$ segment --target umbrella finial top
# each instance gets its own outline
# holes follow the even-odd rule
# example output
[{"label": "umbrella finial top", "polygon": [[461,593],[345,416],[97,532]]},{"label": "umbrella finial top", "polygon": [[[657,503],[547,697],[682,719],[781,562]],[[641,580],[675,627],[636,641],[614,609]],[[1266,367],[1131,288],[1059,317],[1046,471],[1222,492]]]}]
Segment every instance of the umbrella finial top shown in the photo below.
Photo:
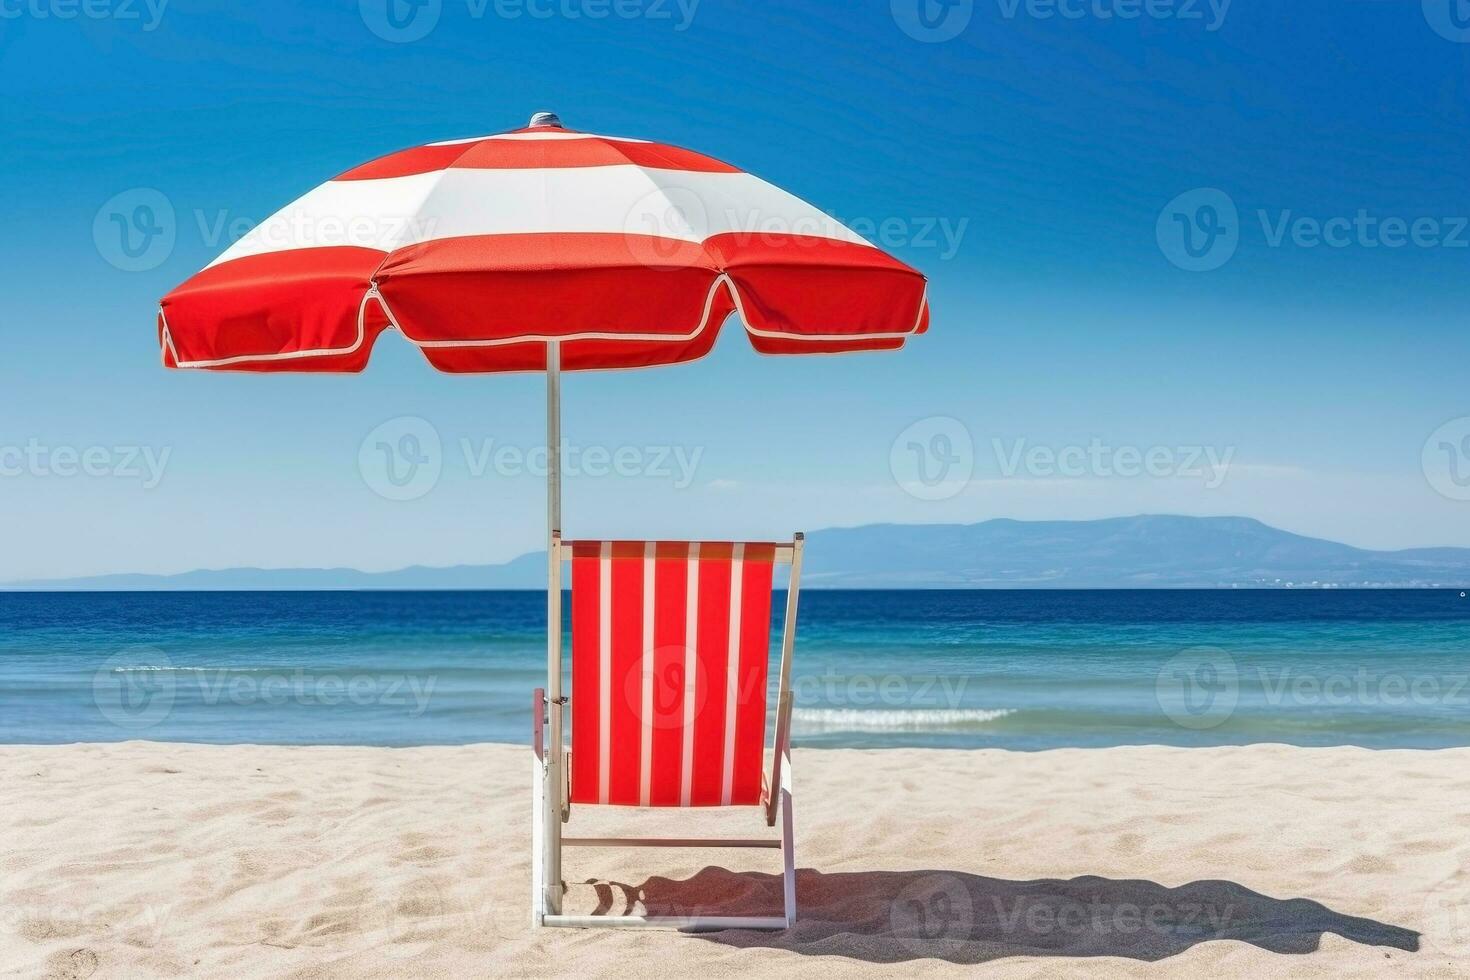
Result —
[{"label": "umbrella finial top", "polygon": [[562,128],[562,124],[556,113],[544,111],[538,111],[532,115],[528,124],[528,128],[545,128],[549,127]]}]

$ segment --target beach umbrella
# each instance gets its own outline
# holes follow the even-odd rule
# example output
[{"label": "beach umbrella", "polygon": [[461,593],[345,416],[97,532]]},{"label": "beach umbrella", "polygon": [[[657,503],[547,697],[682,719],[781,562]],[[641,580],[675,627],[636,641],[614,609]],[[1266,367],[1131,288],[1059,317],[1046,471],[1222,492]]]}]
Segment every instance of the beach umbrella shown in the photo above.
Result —
[{"label": "beach umbrella", "polygon": [[[694,360],[709,352],[723,323],[735,312],[756,351],[771,355],[893,350],[928,327],[926,279],[825,213],[753,175],[708,156],[662,143],[573,131],[544,111],[523,128],[495,135],[434,143],[388,154],[329,180],[276,213],[163,298],[156,323],[163,361],[168,368],[268,372],[359,372],[382,332],[395,330],[440,371],[459,373],[543,372],[547,375],[548,541],[560,533],[560,388],[562,371],[647,367]],[[562,741],[560,563],[548,549],[548,779],[547,834],[559,835]]]}]

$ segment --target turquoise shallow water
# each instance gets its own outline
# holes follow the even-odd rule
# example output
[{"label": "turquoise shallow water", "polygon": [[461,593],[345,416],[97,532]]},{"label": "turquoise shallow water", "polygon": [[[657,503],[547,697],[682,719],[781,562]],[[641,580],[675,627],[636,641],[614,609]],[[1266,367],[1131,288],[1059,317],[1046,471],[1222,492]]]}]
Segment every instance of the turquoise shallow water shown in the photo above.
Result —
[{"label": "turquoise shallow water", "polygon": [[[797,744],[1041,748],[1153,743],[1199,745],[1276,741],[1307,745],[1351,744],[1372,747],[1470,746],[1470,601],[1456,591],[1170,592],[810,592],[803,595],[795,682]],[[310,593],[0,594],[0,742],[33,743],[146,739],[297,744],[450,744],[528,739],[530,691],[544,681],[544,595],[521,592],[481,593]]]}]

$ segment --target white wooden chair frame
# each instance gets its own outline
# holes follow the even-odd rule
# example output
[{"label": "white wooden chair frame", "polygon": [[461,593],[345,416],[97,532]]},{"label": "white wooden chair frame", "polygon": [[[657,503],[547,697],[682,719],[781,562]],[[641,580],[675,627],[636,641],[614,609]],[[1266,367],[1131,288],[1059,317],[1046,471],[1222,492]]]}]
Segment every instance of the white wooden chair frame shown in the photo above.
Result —
[{"label": "white wooden chair frame", "polygon": [[[550,753],[546,745],[549,725],[551,746],[561,745],[560,729],[563,707],[559,629],[553,658],[548,661],[548,687],[533,692],[533,758],[532,921],[535,926],[587,928],[592,927],[646,928],[703,931],[726,929],[785,929],[796,920],[792,770],[790,754],[791,672],[797,618],[803,535],[796,534],[791,544],[777,545],[775,562],[791,566],[781,647],[774,741],[765,769],[762,808],[768,828],[781,823],[780,838],[583,838],[562,836],[560,827],[570,816],[568,752]],[[562,847],[620,847],[739,848],[780,848],[783,858],[783,916],[718,916],[562,915],[561,900],[565,886],[560,873]],[[571,542],[562,542],[558,533],[552,533],[550,562],[555,599],[550,602],[553,623],[560,623],[560,586],[562,562],[570,555]]]}]

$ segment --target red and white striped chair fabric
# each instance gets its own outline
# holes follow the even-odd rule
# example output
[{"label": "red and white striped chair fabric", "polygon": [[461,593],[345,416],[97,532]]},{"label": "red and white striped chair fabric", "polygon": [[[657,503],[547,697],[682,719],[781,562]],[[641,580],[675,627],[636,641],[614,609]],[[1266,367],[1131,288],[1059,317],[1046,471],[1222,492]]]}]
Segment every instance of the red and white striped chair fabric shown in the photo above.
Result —
[{"label": "red and white striped chair fabric", "polygon": [[773,544],[585,541],[572,545],[572,590],[571,799],[574,803],[659,807],[760,805],[762,801],[773,575],[777,549]]}]

